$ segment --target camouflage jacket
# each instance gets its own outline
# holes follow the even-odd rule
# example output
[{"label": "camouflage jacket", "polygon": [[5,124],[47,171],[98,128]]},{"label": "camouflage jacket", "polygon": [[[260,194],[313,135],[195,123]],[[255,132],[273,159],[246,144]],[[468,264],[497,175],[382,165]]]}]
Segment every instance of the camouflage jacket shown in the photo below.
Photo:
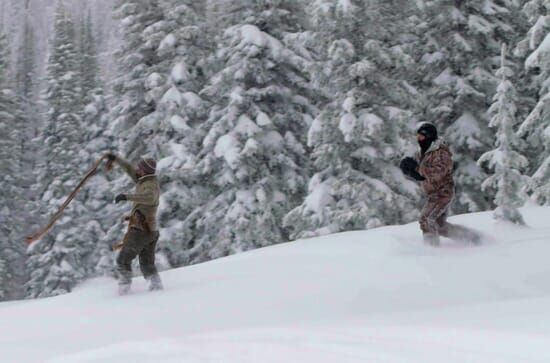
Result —
[{"label": "camouflage jacket", "polygon": [[157,227],[156,216],[159,203],[160,191],[159,183],[156,175],[147,175],[138,179],[136,169],[127,161],[117,156],[116,161],[122,168],[132,179],[136,184],[135,193],[130,193],[126,194],[128,200],[134,203],[129,218],[130,227],[136,228],[142,230],[146,229],[140,221],[138,211],[145,217],[145,221],[150,231],[156,231]]},{"label": "camouflage jacket", "polygon": [[416,158],[419,164],[418,172],[427,179],[422,182],[423,189],[427,195],[449,195],[454,193],[453,166],[452,154],[448,146],[440,138],[432,143],[431,147],[426,152],[422,157],[420,150],[416,155]]}]

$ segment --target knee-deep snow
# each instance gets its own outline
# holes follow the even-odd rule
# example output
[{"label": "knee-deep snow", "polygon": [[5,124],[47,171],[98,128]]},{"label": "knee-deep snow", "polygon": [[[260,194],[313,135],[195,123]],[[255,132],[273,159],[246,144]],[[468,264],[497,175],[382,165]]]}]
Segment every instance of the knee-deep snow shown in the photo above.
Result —
[{"label": "knee-deep snow", "polygon": [[93,362],[221,362],[225,363],[310,362],[401,362],[442,363],[550,362],[550,208],[533,207],[522,210],[529,227],[519,227],[493,222],[490,212],[455,217],[450,220],[481,230],[486,238],[480,247],[446,240],[441,248],[423,246],[417,224],[346,233],[283,244],[190,267],[163,272],[165,291],[149,293],[142,278],[134,278],[133,294],[122,297],[116,296],[116,281],[105,279],[92,280],[67,295],[47,299],[0,304],[0,362],[88,363]]}]

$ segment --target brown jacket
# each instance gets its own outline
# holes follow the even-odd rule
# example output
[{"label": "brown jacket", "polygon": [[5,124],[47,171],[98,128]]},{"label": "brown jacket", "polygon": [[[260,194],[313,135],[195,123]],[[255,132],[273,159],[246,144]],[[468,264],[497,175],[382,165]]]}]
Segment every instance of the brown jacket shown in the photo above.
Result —
[{"label": "brown jacket", "polygon": [[132,179],[136,184],[136,188],[135,193],[130,194],[126,194],[128,200],[133,202],[133,205],[129,220],[131,227],[144,230],[144,226],[140,223],[137,212],[139,211],[145,218],[146,224],[150,231],[156,231],[157,229],[156,216],[159,203],[160,191],[159,183],[156,175],[147,175],[138,179],[136,169],[127,161],[117,156],[116,161],[122,168]]},{"label": "brown jacket", "polygon": [[416,156],[419,165],[418,172],[427,179],[422,182],[423,189],[428,196],[432,195],[445,196],[454,194],[453,166],[452,153],[448,147],[440,138],[432,143],[431,147],[426,152],[423,157],[419,151]]}]

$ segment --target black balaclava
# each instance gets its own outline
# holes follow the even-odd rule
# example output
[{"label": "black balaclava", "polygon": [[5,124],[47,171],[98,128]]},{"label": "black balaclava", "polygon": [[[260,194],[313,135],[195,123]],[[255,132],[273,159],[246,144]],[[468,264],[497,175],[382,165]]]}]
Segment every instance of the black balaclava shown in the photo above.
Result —
[{"label": "black balaclava", "polygon": [[420,125],[417,131],[417,134],[421,134],[425,136],[425,139],[422,141],[418,141],[421,149],[422,154],[423,156],[432,144],[438,137],[437,128],[432,124],[427,122]]}]

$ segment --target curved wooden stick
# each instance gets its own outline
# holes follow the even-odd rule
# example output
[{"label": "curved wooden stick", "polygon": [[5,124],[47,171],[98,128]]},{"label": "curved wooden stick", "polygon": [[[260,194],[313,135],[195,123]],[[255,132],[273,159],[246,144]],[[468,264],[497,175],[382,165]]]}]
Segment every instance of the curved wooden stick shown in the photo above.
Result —
[{"label": "curved wooden stick", "polygon": [[[49,232],[56,222],[61,216],[63,212],[69,204],[74,198],[83,185],[96,173],[101,163],[108,155],[104,155],[98,160],[81,181],[71,193],[55,214],[51,217],[49,222],[46,227],[34,234],[26,238],[26,241],[29,245],[36,241],[40,239]],[[109,160],[106,166],[106,170],[110,170],[112,167],[112,162]]]}]

